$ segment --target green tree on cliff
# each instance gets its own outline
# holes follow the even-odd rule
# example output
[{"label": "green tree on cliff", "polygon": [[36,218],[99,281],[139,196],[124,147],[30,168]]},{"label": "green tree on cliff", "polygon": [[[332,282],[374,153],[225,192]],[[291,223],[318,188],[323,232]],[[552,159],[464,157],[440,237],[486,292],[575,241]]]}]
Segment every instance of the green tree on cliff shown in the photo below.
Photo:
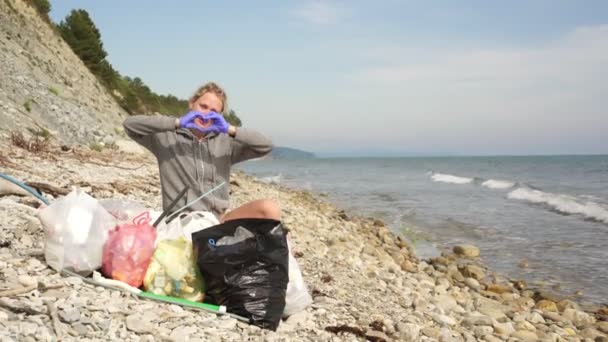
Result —
[{"label": "green tree on cliff", "polygon": [[32,4],[43,18],[48,21],[49,20],[48,13],[49,15],[51,9],[51,5],[49,1],[47,0],[28,0],[28,2]]},{"label": "green tree on cliff", "polygon": [[58,25],[58,27],[64,39],[85,64],[95,75],[100,76],[104,73],[111,74],[111,67],[105,59],[107,54],[103,47],[101,39],[101,34],[91,19],[87,11],[79,9],[77,10],[72,10],[70,14]]}]

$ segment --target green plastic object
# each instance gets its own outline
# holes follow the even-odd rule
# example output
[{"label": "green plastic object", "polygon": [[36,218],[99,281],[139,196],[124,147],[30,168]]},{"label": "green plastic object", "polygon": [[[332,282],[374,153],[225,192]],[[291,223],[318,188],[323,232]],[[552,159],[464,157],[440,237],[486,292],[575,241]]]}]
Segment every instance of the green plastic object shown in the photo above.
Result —
[{"label": "green plastic object", "polygon": [[191,301],[185,299],[174,297],[159,295],[152,293],[143,291],[137,295],[146,298],[180,305],[214,311],[220,313],[226,313],[225,307],[223,307],[211,304]]},{"label": "green plastic object", "polygon": [[[206,303],[195,302],[184,299],[167,296],[159,295],[143,291],[133,294],[139,297],[167,303],[170,303],[186,307],[190,307],[201,310],[229,316],[243,322],[250,323],[247,318],[234,314],[226,312],[226,308],[223,306],[219,306]],[[99,282],[68,270],[65,269],[60,272],[65,275],[72,276],[82,279],[86,283],[119,291],[126,292],[125,289],[113,286]]]}]

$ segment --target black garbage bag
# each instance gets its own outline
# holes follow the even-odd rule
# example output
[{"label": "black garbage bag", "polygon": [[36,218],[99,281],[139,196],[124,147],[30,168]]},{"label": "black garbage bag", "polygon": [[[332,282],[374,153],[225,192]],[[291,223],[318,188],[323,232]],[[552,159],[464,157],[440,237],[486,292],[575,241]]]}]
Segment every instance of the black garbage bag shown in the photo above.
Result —
[{"label": "black garbage bag", "polygon": [[285,231],[279,221],[267,219],[237,219],[193,233],[192,236],[193,246],[197,255],[197,263],[207,286],[205,301],[226,306],[227,311],[250,319],[250,323],[265,329],[276,330],[284,310],[286,289],[288,282],[288,249]]}]

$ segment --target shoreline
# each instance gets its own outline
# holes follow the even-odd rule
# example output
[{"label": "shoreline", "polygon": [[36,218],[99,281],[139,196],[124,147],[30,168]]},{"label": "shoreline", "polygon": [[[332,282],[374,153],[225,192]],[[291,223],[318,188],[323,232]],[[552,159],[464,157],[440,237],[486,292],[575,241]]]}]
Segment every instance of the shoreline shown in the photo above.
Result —
[{"label": "shoreline", "polygon": [[[364,340],[442,341],[575,340],[608,341],[608,307],[598,308],[596,312],[586,312],[574,301],[553,299],[493,274],[475,257],[450,254],[424,261],[416,258],[411,245],[393,232],[380,220],[370,217],[352,216],[321,195],[280,185],[265,183],[238,170],[231,179],[231,204],[233,208],[252,199],[268,198],[277,201],[283,210],[283,219],[294,247],[294,252],[314,301],[310,307],[282,322],[276,332],[264,330],[227,318],[183,309],[179,307],[134,299],[112,290],[101,290],[72,278],[63,277],[47,267],[43,257],[43,235],[32,205],[37,201],[31,198],[8,195],[0,197],[0,241],[8,245],[0,249],[0,290],[21,286],[27,280],[61,287],[51,290],[36,289],[32,292],[0,299],[14,308],[29,308],[45,314],[45,300],[55,301],[65,336],[75,338],[134,340],[205,340],[211,338],[226,340],[264,339],[274,341],[303,340],[308,341],[353,339]],[[137,200],[155,209],[160,206],[158,168],[149,155],[137,156],[111,150],[95,152],[75,147],[71,152],[63,152],[55,145],[50,152],[34,154],[10,145],[10,141],[1,141],[0,169],[18,179],[49,184],[64,189],[77,184],[96,198],[127,198]],[[47,314],[31,315],[0,307],[0,335],[22,340],[30,336],[41,336],[49,341],[54,337],[53,321]],[[475,255],[475,248],[463,248],[461,253]]]},{"label": "shoreline", "polygon": [[[433,244],[439,241],[428,238],[428,234],[423,232],[409,229],[409,227],[400,232],[397,228],[385,223],[385,220],[367,213],[358,215],[352,213],[360,209],[346,209],[341,206],[334,200],[330,200],[331,194],[325,192],[312,190],[303,188],[296,185],[286,185],[280,182],[266,181],[243,171],[238,171],[265,185],[278,187],[284,191],[293,191],[309,193],[312,196],[316,196],[325,200],[329,205],[333,205],[337,210],[342,212],[345,217],[357,218],[361,220],[367,220],[383,226],[388,227],[395,236],[399,236],[412,246],[416,257],[421,261],[431,264],[444,262],[442,258],[448,257],[454,262],[453,249],[459,244],[446,244],[442,247],[437,247]],[[575,293],[579,291],[587,291],[583,288],[563,288],[560,281],[545,279],[535,279],[528,281],[522,277],[520,278],[515,277],[507,272],[499,272],[489,265],[490,261],[484,261],[479,259],[475,261],[495,277],[499,277],[513,283],[526,284],[527,289],[535,292],[539,292],[541,296],[557,301],[566,299],[576,302],[587,311],[593,311],[602,306],[608,306],[608,299],[604,302],[589,300]],[[420,235],[423,248],[428,248],[422,252],[423,256],[418,255],[418,242],[413,242],[412,238],[416,240]],[[528,265],[521,265],[520,268],[528,268]],[[542,265],[537,269],[543,269]],[[483,258],[482,254],[479,258]]]}]

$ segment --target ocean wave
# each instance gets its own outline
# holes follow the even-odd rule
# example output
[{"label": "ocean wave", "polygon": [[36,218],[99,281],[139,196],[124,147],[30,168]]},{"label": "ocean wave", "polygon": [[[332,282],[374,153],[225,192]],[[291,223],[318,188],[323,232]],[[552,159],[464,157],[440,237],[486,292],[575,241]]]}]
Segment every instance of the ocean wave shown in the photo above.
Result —
[{"label": "ocean wave", "polygon": [[492,189],[507,189],[511,188],[516,185],[515,184],[515,183],[509,181],[489,179],[480,184],[483,186]]},{"label": "ocean wave", "polygon": [[278,174],[278,175],[263,177],[259,178],[260,181],[264,183],[271,184],[279,184],[282,182],[283,178],[282,174]]},{"label": "ocean wave", "polygon": [[468,184],[473,182],[473,178],[462,177],[448,174],[434,173],[431,175],[431,179],[436,182],[440,182],[456,184]]},{"label": "ocean wave", "polygon": [[604,223],[608,223],[608,209],[595,202],[589,201],[582,201],[572,196],[561,194],[548,193],[538,190],[523,188],[519,188],[510,192],[507,197],[511,199],[521,200],[529,202],[548,206],[550,209],[566,215],[580,215],[588,219]]}]

